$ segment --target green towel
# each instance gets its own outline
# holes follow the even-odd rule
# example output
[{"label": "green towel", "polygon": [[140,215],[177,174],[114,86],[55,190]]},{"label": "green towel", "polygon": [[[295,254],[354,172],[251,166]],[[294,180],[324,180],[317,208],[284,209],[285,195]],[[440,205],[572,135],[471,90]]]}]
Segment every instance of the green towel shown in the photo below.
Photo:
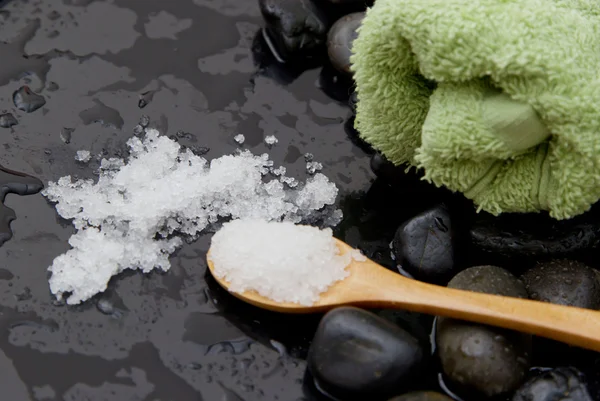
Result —
[{"label": "green towel", "polygon": [[496,215],[505,212],[534,212],[546,210],[556,219],[570,218],[588,210],[600,197],[600,0],[378,0],[367,12],[353,45],[352,67],[358,96],[356,127],[364,139],[397,165],[405,164],[423,169],[425,178],[439,186],[462,192],[481,209]]}]

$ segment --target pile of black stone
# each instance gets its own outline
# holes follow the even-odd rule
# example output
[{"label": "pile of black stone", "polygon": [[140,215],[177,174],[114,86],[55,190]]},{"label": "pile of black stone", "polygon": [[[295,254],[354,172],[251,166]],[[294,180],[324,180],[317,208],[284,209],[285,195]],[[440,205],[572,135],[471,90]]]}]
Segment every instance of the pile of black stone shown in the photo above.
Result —
[{"label": "pile of black stone", "polygon": [[[345,307],[333,310],[321,319],[308,352],[308,377],[319,394],[340,400],[441,401],[447,400],[588,401],[600,398],[599,390],[588,383],[596,379],[600,358],[597,354],[516,332],[445,318],[429,319],[423,315],[388,311],[369,311]],[[387,187],[385,195],[402,218],[386,214],[378,221],[380,233],[391,249],[391,262],[384,263],[381,252],[366,252],[369,257],[416,280],[467,290],[600,310],[600,278],[595,253],[600,240],[600,217],[597,208],[570,221],[556,221],[544,214],[495,216],[476,212],[475,207],[463,197],[424,184],[416,172],[407,173],[404,166],[395,166],[361,140],[352,117],[346,123],[346,129],[352,141],[372,156],[371,167],[377,178],[371,192]],[[321,79],[322,89],[335,100],[345,102],[354,112],[357,100],[353,87],[350,59],[352,45],[367,8],[373,4],[367,0],[259,0],[265,23],[261,35],[276,60],[286,68],[322,66]],[[407,209],[406,197],[412,200],[411,210],[420,210],[409,217],[402,213]]]}]

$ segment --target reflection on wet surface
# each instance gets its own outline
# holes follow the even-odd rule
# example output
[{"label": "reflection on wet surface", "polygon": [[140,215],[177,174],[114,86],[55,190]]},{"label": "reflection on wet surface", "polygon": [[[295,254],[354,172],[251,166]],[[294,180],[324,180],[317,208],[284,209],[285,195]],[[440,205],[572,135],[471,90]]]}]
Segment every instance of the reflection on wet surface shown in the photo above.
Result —
[{"label": "reflection on wet surface", "polygon": [[[256,2],[232,0],[183,0],[175,2],[119,0],[113,1],[69,0],[55,1],[2,1],[0,40],[0,112],[13,114],[18,125],[0,129],[0,164],[47,182],[68,175],[92,179],[101,157],[124,156],[125,143],[145,114],[149,125],[177,138],[181,145],[205,149],[209,159],[233,152],[238,146],[232,137],[241,132],[247,137],[243,146],[258,154],[268,152],[277,165],[284,163],[290,176],[306,178],[304,153],[312,152],[326,174],[342,190],[340,201],[367,190],[372,179],[367,155],[347,140],[343,125],[351,112],[344,104],[333,102],[319,87],[319,69],[304,70],[282,69],[268,53],[260,35],[261,19]],[[69,249],[66,241],[73,232],[69,222],[62,221],[40,195],[23,197],[8,196],[5,203],[18,217],[11,225],[15,236],[0,248],[1,357],[5,381],[14,400],[148,399],[155,400],[295,400],[304,398],[302,384],[306,349],[318,318],[296,320],[257,311],[232,299],[206,277],[205,254],[210,236],[182,248],[172,259],[172,269],[166,274],[124,274],[114,279],[105,293],[76,308],[57,304],[49,293],[46,269],[55,257]],[[45,99],[45,104],[29,114],[14,104],[13,93],[24,86]],[[77,150],[90,150],[92,158],[88,165],[74,160]],[[280,141],[270,149],[263,141],[270,134]]]},{"label": "reflection on wet surface", "polygon": [[[334,229],[335,235],[387,267],[396,267],[388,248],[400,223],[443,201],[453,202],[451,195],[408,178],[398,190],[370,171],[370,149],[352,134],[349,82],[328,65],[322,68],[278,64],[264,41],[257,1],[245,0],[0,0],[0,121],[0,165],[28,176],[0,170],[0,200],[6,192],[32,193],[28,196],[8,195],[0,211],[0,244],[9,238],[8,221],[12,220],[13,237],[0,248],[0,387],[15,400],[66,400],[289,401],[322,399],[305,373],[305,359],[320,316],[289,316],[258,310],[230,296],[206,272],[205,256],[210,234],[174,253],[170,272],[146,274],[127,272],[113,279],[106,292],[75,308],[56,302],[49,292],[47,268],[55,257],[65,252],[73,230],[37,192],[36,186],[70,174],[75,178],[93,178],[102,157],[124,157],[128,138],[146,126],[154,127],[211,160],[240,147],[233,138],[240,133],[246,138],[242,146],[256,154],[268,152],[276,165],[285,165],[288,176],[306,179],[306,152],[324,166],[322,172],[340,188],[338,203],[346,218]],[[435,366],[422,381],[436,389],[439,370]],[[74,160],[79,150],[92,152],[88,164]],[[267,136],[275,135],[279,141],[271,148],[264,143]],[[431,322],[426,318],[419,329],[429,333]],[[25,93],[24,87],[45,101]]]}]

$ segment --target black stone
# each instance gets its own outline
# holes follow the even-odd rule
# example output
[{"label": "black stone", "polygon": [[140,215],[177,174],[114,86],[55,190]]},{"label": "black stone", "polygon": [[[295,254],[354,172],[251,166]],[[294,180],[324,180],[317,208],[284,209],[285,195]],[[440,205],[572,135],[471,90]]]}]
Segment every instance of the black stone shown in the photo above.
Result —
[{"label": "black stone", "polygon": [[351,96],[355,89],[352,77],[340,72],[329,63],[327,61],[323,66],[319,75],[319,80],[318,84],[320,89],[329,97],[339,102],[348,104]]},{"label": "black stone", "polygon": [[442,394],[436,392],[428,391],[418,391],[409,393],[399,396],[393,398],[387,401],[452,401],[452,399]]},{"label": "black stone", "polygon": [[0,115],[0,127],[5,128],[9,128],[14,126],[18,124],[17,120],[12,113],[5,113]]},{"label": "black stone", "polygon": [[508,296],[518,298],[527,299],[528,295],[524,283],[505,269],[495,266],[476,266],[467,269],[459,273],[449,282],[448,287],[477,292],[495,295]]},{"label": "black stone", "polygon": [[348,103],[354,115],[357,111],[358,99],[358,94],[355,90],[350,96]]},{"label": "black stone", "polygon": [[581,262],[564,259],[559,259],[541,263],[526,272],[522,277],[529,295],[532,299],[551,303],[597,310],[600,309],[600,283],[596,271]]},{"label": "black stone", "polygon": [[569,220],[558,221],[551,218],[546,214],[505,214],[495,217],[487,213],[479,213],[473,223],[470,233],[473,252],[479,252],[498,259],[514,260],[518,259],[537,260],[544,258],[565,256],[594,248],[600,243],[600,222],[599,209],[595,209],[585,214]]},{"label": "black stone", "polygon": [[14,104],[18,109],[28,113],[34,112],[46,104],[45,98],[41,95],[37,94],[31,90],[28,86],[23,86],[17,90],[13,94],[13,100]]},{"label": "black stone", "polygon": [[377,152],[372,157],[370,162],[370,166],[374,174],[378,177],[391,183],[403,180],[406,176],[406,172],[407,166],[403,165],[399,166],[395,165],[391,162],[381,153]]},{"label": "black stone", "polygon": [[357,36],[357,29],[361,24],[365,14],[364,11],[347,15],[341,18],[335,22],[329,31],[327,41],[327,46],[329,59],[333,67],[339,71],[349,76],[352,76],[350,58],[352,54],[352,45]]},{"label": "black stone", "polygon": [[344,400],[386,397],[393,396],[420,378],[427,361],[427,353],[416,338],[399,327],[384,319],[364,310],[352,307],[340,307],[329,312],[322,318],[310,348],[308,358],[308,367],[318,387],[327,393]]},{"label": "black stone", "polygon": [[555,369],[544,372],[538,376],[531,379],[526,382],[517,390],[512,398],[512,401],[592,401],[592,398],[585,383],[585,379],[582,373],[574,367],[560,367]]},{"label": "black stone", "polygon": [[375,150],[366,142],[361,138],[359,133],[354,126],[355,118],[356,117],[352,116],[347,120],[346,120],[344,128],[347,135],[351,142],[357,146],[367,154],[374,154]]},{"label": "black stone", "polygon": [[445,206],[441,205],[424,212],[407,221],[398,228],[393,241],[393,251],[397,262],[401,268],[417,279],[428,282],[437,283],[445,283],[456,271],[455,257],[456,235],[451,219],[450,213]]},{"label": "black stone", "polygon": [[[452,319],[439,317],[437,322],[436,331],[436,345],[443,372],[458,394],[476,394],[478,399],[486,398],[509,393],[518,387],[524,378],[531,364],[531,336],[525,334],[488,326]],[[527,298],[527,293],[522,283],[508,272],[495,266],[480,266],[467,269],[458,274],[449,282],[448,287],[453,288],[523,298]]]},{"label": "black stone", "polygon": [[260,9],[266,23],[265,38],[277,57],[284,61],[289,61],[293,59],[299,59],[317,57],[324,51],[329,23],[326,17],[311,0],[259,0]]}]

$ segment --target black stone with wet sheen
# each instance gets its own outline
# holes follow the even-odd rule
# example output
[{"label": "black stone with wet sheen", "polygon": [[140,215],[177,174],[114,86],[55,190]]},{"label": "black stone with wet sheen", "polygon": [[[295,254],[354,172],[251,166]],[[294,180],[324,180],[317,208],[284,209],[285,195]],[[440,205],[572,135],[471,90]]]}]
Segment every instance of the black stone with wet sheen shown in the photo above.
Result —
[{"label": "black stone with wet sheen", "polygon": [[558,304],[597,310],[600,309],[600,283],[598,273],[583,263],[574,260],[560,259],[540,263],[523,274],[522,278],[531,299]]},{"label": "black stone with wet sheen", "polygon": [[10,224],[16,217],[13,210],[3,205],[6,195],[10,193],[21,195],[30,195],[39,192],[43,187],[42,182],[36,178],[25,174],[10,170],[0,166],[0,246],[10,239],[12,235],[10,228]]},{"label": "black stone with wet sheen", "polygon": [[570,367],[560,367],[542,373],[538,376],[531,379],[524,383],[515,393],[510,401],[593,401],[586,386],[583,374],[577,369]]},{"label": "black stone with wet sheen", "polygon": [[521,259],[525,258],[538,261],[540,258],[562,256],[588,250],[600,244],[600,218],[597,206],[592,211],[569,220],[558,221],[545,214],[505,214],[495,217],[486,213],[481,213],[477,215],[470,231],[470,237],[473,251],[497,258],[510,259]]},{"label": "black stone with wet sheen", "polygon": [[409,393],[399,396],[393,398],[387,401],[452,401],[452,399],[442,394],[436,392],[426,391],[418,391]]},{"label": "black stone with wet sheen", "polygon": [[266,38],[273,50],[282,61],[314,57],[324,50],[327,32],[330,24],[321,10],[310,0],[259,0],[260,9],[266,24]]},{"label": "black stone with wet sheen", "polygon": [[[531,336],[521,333],[484,325],[452,319],[438,317],[436,329],[436,344],[444,374],[455,387],[452,389],[461,394],[473,394],[482,399],[508,393],[513,390],[520,384],[529,368],[531,361]],[[522,298],[527,298],[527,293],[522,282],[505,270],[495,266],[477,266],[465,270],[456,275],[447,285],[451,288]]]},{"label": "black stone with wet sheen", "polygon": [[352,54],[352,48],[353,42],[358,35],[357,30],[361,24],[365,14],[363,11],[356,13],[352,13],[341,18],[334,23],[329,31],[327,41],[328,56],[331,63],[337,70],[347,75],[352,75],[350,58]]},{"label": "black stone with wet sheen", "polygon": [[457,240],[450,213],[445,206],[441,205],[424,212],[407,221],[398,228],[393,241],[393,251],[397,262],[400,267],[414,277],[420,280],[433,283],[445,283],[456,273],[455,250]]},{"label": "black stone with wet sheen", "polygon": [[427,361],[427,352],[415,337],[392,323],[368,311],[352,307],[340,307],[329,312],[322,318],[310,348],[308,358],[308,367],[318,387],[337,398],[347,400],[362,399],[375,399],[392,396],[418,381]]}]

